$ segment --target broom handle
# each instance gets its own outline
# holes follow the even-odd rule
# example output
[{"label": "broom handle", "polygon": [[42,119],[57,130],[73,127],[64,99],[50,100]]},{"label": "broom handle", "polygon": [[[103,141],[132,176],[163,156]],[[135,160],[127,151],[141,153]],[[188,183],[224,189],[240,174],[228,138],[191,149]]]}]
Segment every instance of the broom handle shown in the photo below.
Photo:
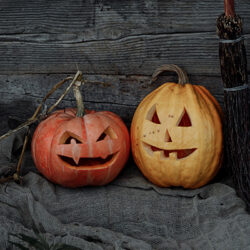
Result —
[{"label": "broom handle", "polygon": [[225,15],[228,16],[234,17],[235,15],[234,0],[224,0],[224,7]]}]

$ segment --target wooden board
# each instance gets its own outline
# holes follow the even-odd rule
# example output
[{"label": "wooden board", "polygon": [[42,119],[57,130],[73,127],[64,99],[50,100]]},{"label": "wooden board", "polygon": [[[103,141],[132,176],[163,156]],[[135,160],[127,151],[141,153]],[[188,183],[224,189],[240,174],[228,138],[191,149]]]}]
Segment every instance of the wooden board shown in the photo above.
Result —
[{"label": "wooden board", "polygon": [[[28,73],[64,73],[75,72],[77,64],[82,71],[89,74],[151,75],[152,71],[158,66],[165,63],[175,63],[185,68],[190,74],[211,75],[219,75],[218,48],[218,39],[215,32],[215,20],[223,10],[223,1],[202,1],[196,0],[186,1],[182,0],[160,1],[153,0],[95,1],[70,1],[66,0],[58,1],[21,1],[15,0],[11,1],[3,0],[0,5],[0,73],[4,74],[13,72],[17,74]],[[250,38],[250,1],[244,0],[238,6],[238,12],[244,16],[246,37]],[[250,54],[250,48],[246,51]]]},{"label": "wooden board", "polygon": [[[82,34],[84,41],[106,39],[116,39],[132,35],[149,34],[183,33],[215,31],[215,20],[224,10],[223,1],[213,0],[206,0],[202,1],[198,0],[167,0],[169,1],[161,0],[104,0],[56,0],[50,1],[38,0],[34,1],[28,0],[1,0],[0,7],[0,34],[38,34],[42,33],[59,34]],[[236,12],[243,17],[245,22],[244,29],[246,33],[250,33],[250,28],[248,24],[250,21],[250,2],[247,0],[235,1],[236,5]]]},{"label": "wooden board", "polygon": [[[169,81],[177,81],[177,77],[172,74],[166,74],[159,77],[159,79],[150,85],[151,77],[145,76],[105,75],[84,75],[84,79],[88,82],[81,89],[86,109],[103,110],[109,110],[119,114],[128,125],[130,124],[136,107],[147,94],[157,88],[162,83]],[[4,130],[9,119],[13,117],[23,121],[31,116],[42,99],[53,85],[69,75],[63,74],[28,74],[26,75],[0,75],[0,118],[1,122],[0,127],[0,131]],[[223,106],[223,91],[220,77],[209,76],[200,76],[190,75],[190,82],[205,86],[215,97]],[[70,107],[75,106],[75,102],[72,90],[64,99],[58,108]],[[49,106],[56,101],[63,92],[64,88],[70,83],[65,83],[64,87],[56,92],[48,99],[47,104]]]},{"label": "wooden board", "polygon": [[[218,40],[215,33],[205,33],[175,34],[146,35],[132,36],[115,40],[108,40],[83,42],[77,35],[67,39],[62,35],[50,35],[46,34],[32,35],[6,35],[1,38],[3,42],[0,45],[0,73],[10,73],[15,72],[15,74],[28,73],[58,73],[75,72],[78,66],[84,73],[93,74],[151,75],[155,68],[163,64],[173,63],[185,68],[190,74],[211,75],[219,75],[220,73],[218,54]],[[246,51],[250,56],[250,46]],[[245,36],[249,39],[250,35]]]},{"label": "wooden board", "polygon": [[[84,97],[87,108],[100,110],[105,109],[118,113],[128,125],[132,118],[134,110],[143,97],[158,85],[149,86],[150,77],[157,66],[164,64],[171,63],[179,65],[189,73],[192,82],[206,86],[222,105],[223,93],[220,75],[218,52],[218,39],[216,34],[215,21],[218,16],[223,10],[223,1],[209,0],[204,1],[194,0],[187,1],[181,0],[140,0],[136,1],[130,0],[117,1],[113,0],[102,1],[85,0],[59,0],[49,1],[39,0],[35,1],[1,0],[0,5],[0,128],[6,129],[11,115],[23,121],[31,116],[42,97],[57,82],[69,74],[74,74],[78,67],[89,81],[84,88]],[[246,40],[250,40],[250,0],[243,0],[236,3],[236,11],[243,17]],[[72,106],[74,103],[72,94],[65,98],[60,107]],[[56,93],[54,97],[48,100],[48,106],[60,95]],[[175,77],[164,76],[158,81],[170,80]],[[250,46],[246,46],[249,62]]]}]

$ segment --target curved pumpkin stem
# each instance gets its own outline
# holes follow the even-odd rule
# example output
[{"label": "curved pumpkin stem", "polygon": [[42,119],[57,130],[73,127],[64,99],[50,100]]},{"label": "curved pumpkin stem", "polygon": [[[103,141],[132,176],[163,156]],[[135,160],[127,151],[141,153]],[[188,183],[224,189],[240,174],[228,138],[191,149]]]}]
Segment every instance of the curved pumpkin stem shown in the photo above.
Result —
[{"label": "curved pumpkin stem", "polygon": [[80,71],[78,71],[73,81],[75,80],[73,88],[73,90],[77,105],[77,111],[76,116],[79,117],[83,117],[85,114],[85,110],[83,100],[80,89],[80,85],[81,86],[83,82],[82,77],[82,72]]},{"label": "curved pumpkin stem", "polygon": [[152,78],[151,83],[155,81],[159,75],[160,74],[165,71],[167,71],[176,72],[178,76],[178,83],[182,85],[183,85],[189,82],[189,77],[188,79],[187,73],[178,66],[173,64],[166,64],[157,68],[154,72],[152,76]]}]

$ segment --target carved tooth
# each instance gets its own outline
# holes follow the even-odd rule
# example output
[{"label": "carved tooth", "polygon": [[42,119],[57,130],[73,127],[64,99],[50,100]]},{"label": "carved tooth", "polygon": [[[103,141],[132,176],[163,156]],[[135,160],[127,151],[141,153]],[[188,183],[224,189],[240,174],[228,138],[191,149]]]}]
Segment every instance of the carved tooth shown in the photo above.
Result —
[{"label": "carved tooth", "polygon": [[77,165],[78,165],[80,158],[80,149],[76,143],[76,140],[75,139],[71,139],[72,151],[72,157],[74,161],[76,164]]},{"label": "carved tooth", "polygon": [[108,154],[105,154],[101,156],[100,157],[105,160],[108,156]]},{"label": "carved tooth", "polygon": [[73,159],[77,166],[79,164],[80,156],[79,154],[73,154]]},{"label": "carved tooth", "polygon": [[173,152],[169,153],[169,158],[175,160],[177,159],[177,152]]},{"label": "carved tooth", "polygon": [[76,144],[76,140],[73,138],[70,140],[70,144],[75,145]]},{"label": "carved tooth", "polygon": [[163,157],[164,151],[162,150],[160,151],[153,151],[154,158],[155,157],[159,159]]}]

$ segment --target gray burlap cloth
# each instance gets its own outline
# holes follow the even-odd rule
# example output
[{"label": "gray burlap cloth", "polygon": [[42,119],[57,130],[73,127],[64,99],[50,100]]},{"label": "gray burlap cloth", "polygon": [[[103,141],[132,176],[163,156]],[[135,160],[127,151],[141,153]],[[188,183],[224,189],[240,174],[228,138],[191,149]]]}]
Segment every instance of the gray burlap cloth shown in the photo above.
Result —
[{"label": "gray burlap cloth", "polygon": [[[144,178],[132,161],[128,163],[123,171],[115,181],[105,187],[85,187],[74,189],[68,189],[50,183],[36,171],[29,153],[27,153],[23,164],[24,184],[20,185],[13,182],[0,184],[0,249],[16,249],[10,241],[22,243],[15,235],[21,233],[27,235],[34,236],[34,227],[51,244],[58,242],[72,245],[81,249],[133,249],[137,250],[150,249],[196,249],[209,250],[213,249],[224,250],[242,250],[250,249],[250,215],[246,212],[244,202],[236,196],[235,190],[224,181],[216,181],[202,188],[194,190],[186,190],[179,188],[160,188],[153,185]],[[0,176],[10,171],[15,160],[14,156],[22,144],[23,131],[0,142]]]}]

